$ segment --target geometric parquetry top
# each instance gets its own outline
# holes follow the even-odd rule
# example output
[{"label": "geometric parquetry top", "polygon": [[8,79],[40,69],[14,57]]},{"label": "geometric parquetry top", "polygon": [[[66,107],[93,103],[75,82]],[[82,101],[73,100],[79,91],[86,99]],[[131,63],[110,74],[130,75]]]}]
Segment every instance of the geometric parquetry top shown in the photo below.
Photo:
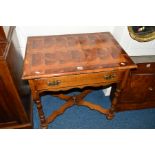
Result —
[{"label": "geometric parquetry top", "polygon": [[22,79],[31,79],[35,78],[48,77],[64,75],[73,74],[77,74],[93,72],[98,72],[106,70],[125,69],[126,67],[131,68],[135,68],[135,65],[126,53],[117,42],[109,32],[103,32],[99,33],[75,34],[62,35],[46,36],[40,36],[28,37],[26,50],[24,64],[23,74]]}]

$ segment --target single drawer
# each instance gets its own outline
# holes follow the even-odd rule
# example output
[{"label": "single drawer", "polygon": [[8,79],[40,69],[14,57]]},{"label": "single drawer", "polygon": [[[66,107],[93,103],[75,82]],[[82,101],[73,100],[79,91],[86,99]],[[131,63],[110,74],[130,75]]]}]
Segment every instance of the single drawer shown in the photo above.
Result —
[{"label": "single drawer", "polygon": [[145,74],[150,73],[155,73],[155,63],[151,63],[153,62],[149,63],[141,63],[137,64],[138,68],[134,70],[133,69],[133,73],[147,73]]},{"label": "single drawer", "polygon": [[95,73],[83,74],[73,75],[63,76],[48,78],[37,79],[34,81],[37,90],[52,90],[56,91],[57,90],[61,90],[61,88],[65,88],[64,90],[71,88],[79,88],[87,86],[94,86],[98,84],[101,84],[102,86],[102,83],[108,84],[113,83],[119,81],[121,73],[114,72],[110,71],[112,72],[103,72]]}]

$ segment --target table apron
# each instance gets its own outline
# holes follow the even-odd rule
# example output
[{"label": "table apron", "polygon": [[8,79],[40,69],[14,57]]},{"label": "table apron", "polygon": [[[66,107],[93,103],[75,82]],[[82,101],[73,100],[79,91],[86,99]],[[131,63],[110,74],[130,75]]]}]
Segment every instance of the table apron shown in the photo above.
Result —
[{"label": "table apron", "polygon": [[101,86],[105,86],[109,85],[113,83],[118,83],[121,79],[122,75],[123,77],[123,72],[116,72],[112,71],[110,72],[102,72],[98,73],[84,74],[76,75],[64,76],[48,78],[44,78],[33,80],[35,87],[36,90],[39,91],[54,91],[67,90],[73,88],[83,88],[89,86],[95,86],[93,87]]}]

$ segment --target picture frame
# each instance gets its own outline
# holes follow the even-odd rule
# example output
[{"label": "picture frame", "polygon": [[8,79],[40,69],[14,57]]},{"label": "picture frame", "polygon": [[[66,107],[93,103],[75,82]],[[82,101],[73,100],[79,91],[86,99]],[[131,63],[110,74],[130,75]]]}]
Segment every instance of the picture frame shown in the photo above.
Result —
[{"label": "picture frame", "polygon": [[128,26],[129,36],[130,34],[131,38],[139,42],[145,42],[150,41],[154,39],[155,39],[155,26]]}]

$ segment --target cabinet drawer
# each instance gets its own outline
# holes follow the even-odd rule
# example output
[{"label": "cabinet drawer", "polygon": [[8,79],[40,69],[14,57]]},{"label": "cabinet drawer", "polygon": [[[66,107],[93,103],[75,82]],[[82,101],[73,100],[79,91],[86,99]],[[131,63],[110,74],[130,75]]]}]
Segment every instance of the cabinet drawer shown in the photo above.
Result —
[{"label": "cabinet drawer", "polygon": [[97,84],[104,83],[111,84],[109,83],[117,82],[120,78],[121,73],[111,72],[100,72],[100,73],[82,74],[76,75],[60,76],[61,77],[44,78],[35,80],[35,85],[37,90],[61,90],[61,88],[73,88],[77,87],[92,86]]},{"label": "cabinet drawer", "polygon": [[149,73],[155,73],[155,63],[141,63],[137,64],[138,68],[133,71],[133,73],[140,73],[140,74],[144,73],[148,74]]}]

